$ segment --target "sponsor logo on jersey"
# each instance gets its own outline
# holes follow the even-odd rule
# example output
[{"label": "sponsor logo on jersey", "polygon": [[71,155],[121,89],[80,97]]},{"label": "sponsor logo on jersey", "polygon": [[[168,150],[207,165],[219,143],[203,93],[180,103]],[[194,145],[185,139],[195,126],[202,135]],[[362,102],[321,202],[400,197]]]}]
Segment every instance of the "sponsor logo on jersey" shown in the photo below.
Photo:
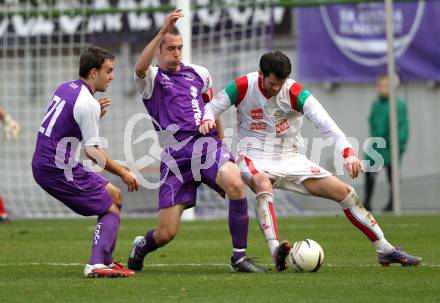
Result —
[{"label": "sponsor logo on jersey", "polygon": [[250,128],[252,130],[265,130],[266,128],[266,123],[262,122],[252,122]]},{"label": "sponsor logo on jersey", "polygon": [[262,120],[263,118],[263,109],[259,108],[255,109],[252,109],[251,112],[251,116],[253,120]]},{"label": "sponsor logo on jersey", "polygon": [[290,128],[290,127],[289,123],[287,119],[283,120],[275,125],[277,135],[278,134],[279,134]]},{"label": "sponsor logo on jersey", "polygon": [[186,72],[188,73],[183,73],[184,79],[188,81],[194,81],[194,77],[192,73]]},{"label": "sponsor logo on jersey", "polygon": [[198,94],[198,90],[195,86],[191,86],[190,88],[190,92],[193,98],[191,101],[192,106],[194,113],[195,124],[196,126],[200,125],[202,114],[200,109],[199,102],[197,98]]}]

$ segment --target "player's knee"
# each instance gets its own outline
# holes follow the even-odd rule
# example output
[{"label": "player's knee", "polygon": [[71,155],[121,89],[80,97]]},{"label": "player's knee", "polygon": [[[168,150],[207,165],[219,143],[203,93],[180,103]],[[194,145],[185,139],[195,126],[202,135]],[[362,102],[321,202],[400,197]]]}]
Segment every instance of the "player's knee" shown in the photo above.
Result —
[{"label": "player's knee", "polygon": [[241,175],[230,180],[226,186],[226,191],[229,197],[231,198],[235,198],[237,199],[242,198],[243,195],[244,197],[245,192],[244,183],[241,177]]},{"label": "player's knee", "polygon": [[252,177],[252,187],[256,193],[263,192],[272,192],[272,185],[268,177],[262,174],[258,174]]},{"label": "player's knee", "polygon": [[337,192],[335,194],[338,196],[334,199],[338,202],[341,202],[346,200],[352,193],[355,193],[354,189],[350,186],[347,184],[343,183],[343,185],[339,187]]},{"label": "player's knee", "polygon": [[117,205],[120,208],[122,204],[122,194],[121,190],[117,187],[110,183],[108,183],[106,187],[107,192],[110,194],[112,201],[112,203]]},{"label": "player's knee", "polygon": [[158,229],[157,232],[157,239],[155,239],[158,245],[160,246],[164,246],[175,238],[177,232],[178,231],[170,228],[166,228],[164,229]]},{"label": "player's knee", "polygon": [[354,191],[354,189],[350,186],[348,184],[344,184],[343,188],[340,190],[342,190],[342,194],[344,197],[344,199]]},{"label": "player's knee", "polygon": [[122,193],[120,189],[116,187],[114,187],[112,195],[112,200],[116,205],[120,207],[122,204]]},{"label": "player's knee", "polygon": [[120,213],[120,206],[119,206],[114,203],[112,203],[112,204],[107,211],[110,212],[111,212],[115,213],[119,215]]}]

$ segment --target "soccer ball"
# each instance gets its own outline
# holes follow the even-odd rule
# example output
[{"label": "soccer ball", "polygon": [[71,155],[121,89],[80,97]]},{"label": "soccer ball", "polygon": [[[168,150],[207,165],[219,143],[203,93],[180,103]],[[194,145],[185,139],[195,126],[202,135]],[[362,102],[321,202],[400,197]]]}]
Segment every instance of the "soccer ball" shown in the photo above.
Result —
[{"label": "soccer ball", "polygon": [[310,239],[306,239],[295,242],[287,257],[287,262],[295,272],[314,272],[318,271],[323,262],[324,258],[324,254],[323,250],[319,244],[315,241]]}]

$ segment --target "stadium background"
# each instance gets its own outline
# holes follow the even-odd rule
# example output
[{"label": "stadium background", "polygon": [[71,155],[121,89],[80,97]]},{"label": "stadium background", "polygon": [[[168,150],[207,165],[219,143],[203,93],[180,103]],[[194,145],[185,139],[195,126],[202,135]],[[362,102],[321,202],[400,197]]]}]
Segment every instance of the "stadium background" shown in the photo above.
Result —
[{"label": "stadium background", "polygon": [[[136,94],[132,78],[134,63],[141,48],[145,46],[164,14],[161,9],[167,10],[168,1],[94,1],[86,4],[75,1],[58,1],[56,6],[44,1],[1,1],[0,44],[0,102],[22,125],[22,136],[17,143],[2,141],[0,145],[0,191],[13,218],[26,217],[56,217],[75,216],[66,208],[42,191],[33,180],[30,168],[36,133],[54,89],[62,81],[77,78],[77,63],[80,52],[89,45],[96,44],[110,49],[117,55],[115,77],[107,94],[113,101],[110,111],[102,121],[101,136],[108,138],[110,155],[116,159],[125,160],[123,136],[128,119],[137,113],[145,113],[144,105]],[[235,77],[257,69],[260,55],[270,49],[282,49],[292,60],[294,68],[292,77],[301,81],[301,77],[298,73],[296,39],[298,29],[295,25],[297,9],[277,7],[275,11],[260,3],[257,8],[250,5],[245,8],[234,7],[229,7],[200,7],[193,13],[192,62],[209,67],[214,80],[214,88],[217,92]],[[410,126],[410,137],[401,172],[402,210],[406,212],[440,210],[438,199],[440,192],[440,164],[436,157],[439,146],[440,135],[436,121],[440,111],[439,86],[436,81],[403,81],[396,94],[407,101]],[[346,134],[363,142],[368,136],[367,120],[370,106],[376,95],[373,81],[361,83],[302,83],[310,89]],[[281,215],[319,214],[339,211],[338,207],[331,202],[278,191],[276,211]],[[124,215],[155,215],[158,191],[143,188],[139,192],[125,195]],[[205,186],[200,190],[196,212],[199,217],[225,216],[228,205]],[[385,173],[381,173],[372,206],[380,210],[387,200]],[[326,148],[320,158],[319,165],[336,172],[333,162],[333,148]],[[307,121],[301,134],[310,141],[321,136]],[[157,161],[144,169],[142,175],[152,181],[157,181]],[[134,146],[135,159],[142,157],[152,144],[144,141]],[[363,177],[352,181],[346,176],[341,178],[352,183],[363,198]],[[152,128],[150,123],[136,125],[133,139]],[[77,11],[63,19],[56,10],[74,7]],[[225,127],[233,128],[234,114],[231,109],[225,119]],[[84,17],[94,8],[108,13]],[[76,30],[69,34],[62,30],[62,21],[65,29],[77,23]],[[107,174],[109,180],[124,189],[119,179]],[[138,12],[121,12],[123,6],[132,9],[138,8]],[[144,3],[157,7],[148,13]],[[207,1],[191,1],[200,5]],[[120,29],[117,20],[122,20]],[[310,148],[305,152],[310,155]]]}]

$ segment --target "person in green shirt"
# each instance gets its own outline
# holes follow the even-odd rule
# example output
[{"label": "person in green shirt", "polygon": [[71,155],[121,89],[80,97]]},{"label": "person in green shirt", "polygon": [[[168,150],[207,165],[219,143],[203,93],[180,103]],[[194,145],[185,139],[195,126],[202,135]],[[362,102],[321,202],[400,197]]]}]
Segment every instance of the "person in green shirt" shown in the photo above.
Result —
[{"label": "person in green shirt", "polygon": [[[386,170],[389,184],[389,198],[387,206],[382,211],[390,211],[393,209],[391,156],[391,138],[389,126],[389,80],[388,75],[384,74],[379,76],[376,83],[377,87],[378,95],[377,99],[373,102],[369,117],[370,137],[383,137],[387,145],[383,148],[380,148],[374,143],[371,148],[381,155],[383,159],[383,165]],[[398,126],[399,152],[399,161],[405,151],[409,133],[409,127],[407,113],[407,108],[405,102],[401,99],[397,97],[396,99]],[[375,180],[378,172],[366,172],[365,190],[366,194],[364,206],[369,210],[371,209],[371,200],[373,195]],[[375,161],[371,156],[371,152],[366,154],[365,159],[370,161],[370,166],[374,165]]]}]

